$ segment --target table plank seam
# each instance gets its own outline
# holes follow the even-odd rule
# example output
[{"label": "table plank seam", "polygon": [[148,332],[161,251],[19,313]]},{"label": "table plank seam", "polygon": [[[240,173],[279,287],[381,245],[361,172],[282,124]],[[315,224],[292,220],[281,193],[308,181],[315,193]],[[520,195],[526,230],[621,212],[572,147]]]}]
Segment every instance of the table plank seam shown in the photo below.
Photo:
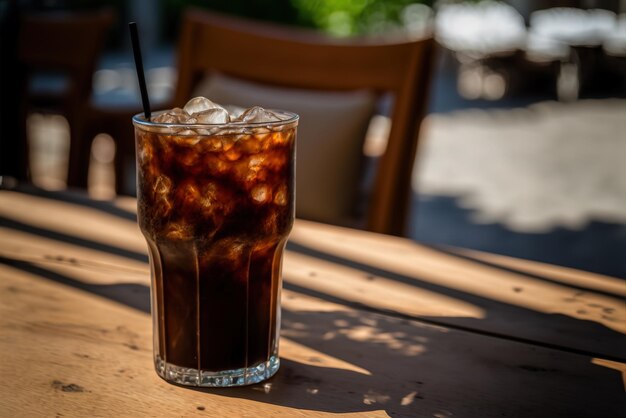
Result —
[{"label": "table plank seam", "polygon": [[557,344],[549,343],[527,338],[512,336],[490,331],[477,329],[456,324],[452,324],[420,316],[411,315],[387,309],[373,307],[357,302],[333,296],[284,281],[284,288],[291,291],[322,299],[358,310],[392,317],[405,320],[414,321],[436,326],[474,334],[504,340],[565,352],[572,354],[625,363],[626,357],[615,356],[608,354],[595,353],[591,351],[569,347]]}]

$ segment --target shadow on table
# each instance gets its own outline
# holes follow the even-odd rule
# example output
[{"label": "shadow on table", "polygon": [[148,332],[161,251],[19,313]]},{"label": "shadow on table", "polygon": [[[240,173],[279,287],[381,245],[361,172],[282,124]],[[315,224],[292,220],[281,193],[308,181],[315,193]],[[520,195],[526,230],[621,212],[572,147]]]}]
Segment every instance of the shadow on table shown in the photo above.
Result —
[{"label": "shadow on table", "polygon": [[0,216],[0,227],[4,227],[42,237],[82,247],[104,252],[111,254],[138,261],[148,263],[148,258],[147,254],[121,248],[119,246],[87,239],[48,229],[31,225],[30,224],[18,221],[2,216]]},{"label": "shadow on table", "polygon": [[[238,398],[302,410],[338,413],[384,411],[391,416],[486,416],[484,410],[511,412],[515,416],[566,416],[570,417],[603,416],[616,416],[624,407],[622,383],[618,372],[592,364],[592,357],[547,349],[498,338],[429,325],[395,316],[382,315],[362,305],[360,310],[346,310],[343,306],[356,307],[354,302],[287,283],[291,306],[298,306],[298,299],[312,297],[324,300],[334,308],[327,311],[306,311],[283,309],[283,345],[292,344],[291,350],[283,350],[282,366],[278,374],[268,382],[243,388],[219,389],[191,389],[210,394]],[[31,262],[0,258],[0,262],[41,277],[109,299],[149,314],[149,290],[147,286],[135,284],[96,285],[77,280]],[[563,321],[578,322],[572,318],[562,317]]]},{"label": "shadow on table", "polygon": [[[485,411],[509,411],[512,416],[616,416],[624,411],[623,385],[618,372],[592,364],[594,355],[564,347],[554,350],[524,343],[524,339],[484,331],[483,324],[494,323],[505,326],[519,317],[538,325],[553,320],[558,330],[577,329],[592,339],[624,345],[624,335],[596,323],[567,316],[546,314],[384,269],[371,263],[362,263],[292,242],[289,250],[408,285],[445,295],[482,307],[487,313],[485,318],[413,318],[399,311],[384,311],[358,302],[358,297],[348,300],[326,292],[292,284],[286,276],[285,288],[295,296],[322,299],[335,308],[324,311],[283,309],[283,338],[300,345],[286,353],[294,357],[284,358],[280,372],[267,383],[236,389],[196,389],[207,393],[239,398],[299,409],[337,413],[383,411],[392,416],[489,416]],[[53,258],[46,264],[35,261],[16,260],[3,255],[0,263],[130,306],[144,313],[149,313],[149,290],[147,286],[135,284],[93,284],[74,279],[56,271]],[[35,230],[25,224],[5,219],[2,226],[92,248],[137,260],[137,255],[118,251],[116,245],[92,242],[39,227]],[[458,330],[425,324],[411,319],[439,322]],[[461,257],[447,252],[449,257]],[[357,310],[345,310],[345,305]]]},{"label": "shadow on table", "polygon": [[[392,266],[380,264],[380,260],[357,261],[346,255],[325,251],[324,246],[313,248],[292,239],[288,244],[288,250],[336,265],[353,269],[367,279],[377,276],[420,291],[430,292],[477,307],[485,313],[483,318],[439,316],[434,317],[406,315],[401,309],[383,312],[400,318],[425,320],[432,323],[486,334],[573,352],[585,355],[595,353],[619,361],[625,361],[626,343],[624,335],[597,322],[565,315],[542,312],[520,303],[512,304],[508,295],[496,298],[475,291],[469,292],[455,286],[446,286],[428,277],[419,277],[398,273]],[[612,294],[600,289],[584,286],[584,282],[574,283],[557,282],[545,275],[533,274],[513,268],[489,263],[451,249],[428,247],[434,256],[436,252],[452,263],[462,259],[471,263],[463,268],[477,270],[486,265],[493,270],[493,274],[512,274],[559,287],[571,295],[572,301],[581,293],[596,295],[613,304],[622,297],[618,294]],[[96,241],[47,228],[38,222],[34,225],[5,217],[0,217],[0,226],[78,246],[113,254],[141,262],[147,262],[146,254],[120,248],[117,243]],[[52,193],[33,188],[25,191],[29,194],[95,209],[130,222],[135,220],[134,213],[120,208],[109,202],[90,200],[82,193]],[[65,281],[65,283],[118,301],[144,311],[148,309],[148,292],[139,290],[135,287],[125,289],[123,284],[109,285],[93,285]],[[371,305],[360,303],[357,292],[347,300],[339,298],[331,291],[325,290],[321,291],[291,283],[288,276],[285,282],[285,288],[358,309],[375,310]],[[583,309],[603,318],[600,322],[620,320],[610,306],[595,303]],[[509,289],[512,292],[523,292],[522,287]],[[51,253],[47,262],[54,261],[55,255]],[[592,335],[594,338],[579,338],[583,335]],[[64,282],[56,275],[53,280]],[[39,268],[34,263],[29,268]]]},{"label": "shadow on table", "polygon": [[[359,271],[366,277],[379,277],[439,295],[444,295],[455,300],[470,304],[486,312],[485,318],[410,315],[403,312],[400,306],[397,310],[381,309],[359,303],[359,297],[356,293],[349,300],[324,292],[291,284],[287,276],[284,287],[311,296],[358,309],[365,309],[408,319],[416,319],[434,324],[537,345],[584,355],[600,355],[616,361],[626,361],[626,335],[593,320],[585,320],[557,313],[545,313],[523,305],[508,303],[509,295],[501,295],[500,299],[478,293],[474,293],[436,283],[421,277],[409,276],[381,267],[374,262],[365,263],[309,247],[292,240],[287,245],[288,250]],[[549,285],[556,284],[554,280],[548,277],[490,263],[451,250],[429,247],[432,252],[442,255],[451,261],[462,260],[470,261],[477,267],[488,266],[503,274],[511,272],[534,281],[538,280]],[[571,296],[566,303],[576,302],[577,295],[588,294],[603,295],[608,302],[623,303],[623,299],[618,295],[593,288],[561,282],[557,285],[570,290]],[[590,314],[599,310],[598,318],[616,323],[626,321],[612,309],[600,304],[586,307]],[[513,294],[524,291],[523,287],[512,287],[509,291]],[[579,338],[584,335],[593,336],[592,338]]]},{"label": "shadow on table", "polygon": [[[298,361],[284,357],[280,372],[267,383],[245,388],[229,389],[196,389],[203,392],[273,404],[298,409],[336,413],[383,411],[392,417],[434,416],[439,417],[466,416],[492,416],[490,411],[508,411],[513,416],[529,416],[523,410],[533,416],[612,416],[623,406],[612,403],[623,393],[619,373],[593,365],[587,357],[568,355],[548,350],[540,352],[534,347],[421,324],[381,315],[355,311],[307,312],[285,310],[283,336],[313,351],[311,355]],[[328,358],[345,362],[341,367],[327,367],[323,362]],[[598,386],[588,387],[591,378]]]},{"label": "shadow on table", "polygon": [[96,200],[91,198],[81,189],[72,189],[64,190],[61,194],[57,191],[48,191],[32,185],[26,184],[19,184],[17,191],[30,195],[47,199],[86,207],[100,211],[129,221],[136,222],[137,218],[136,212],[130,211],[119,207],[107,200]]},{"label": "shadow on table", "polygon": [[37,263],[23,260],[18,260],[6,257],[0,255],[0,264],[7,265],[37,276],[42,277],[55,282],[81,290],[130,307],[147,314],[150,314],[150,290],[148,286],[132,283],[100,284],[89,283],[78,280],[44,267]]}]

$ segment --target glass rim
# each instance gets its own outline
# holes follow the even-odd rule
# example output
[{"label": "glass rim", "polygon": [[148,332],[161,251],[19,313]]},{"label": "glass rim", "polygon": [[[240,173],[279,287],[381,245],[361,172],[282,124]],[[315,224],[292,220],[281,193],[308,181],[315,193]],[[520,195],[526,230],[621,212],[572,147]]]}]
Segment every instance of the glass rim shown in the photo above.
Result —
[{"label": "glass rim", "polygon": [[[132,120],[134,125],[146,128],[163,128],[175,130],[188,129],[192,130],[197,129],[210,129],[215,130],[216,128],[225,129],[251,129],[266,128],[270,129],[274,127],[284,127],[287,125],[297,125],[299,119],[299,115],[295,113],[276,109],[266,109],[270,111],[287,117],[287,119],[277,121],[265,122],[239,122],[217,123],[212,124],[204,123],[185,124],[179,123],[167,123],[155,122],[151,120],[146,120],[143,112],[133,115]],[[167,110],[152,111],[152,117],[158,115],[167,111]]]}]

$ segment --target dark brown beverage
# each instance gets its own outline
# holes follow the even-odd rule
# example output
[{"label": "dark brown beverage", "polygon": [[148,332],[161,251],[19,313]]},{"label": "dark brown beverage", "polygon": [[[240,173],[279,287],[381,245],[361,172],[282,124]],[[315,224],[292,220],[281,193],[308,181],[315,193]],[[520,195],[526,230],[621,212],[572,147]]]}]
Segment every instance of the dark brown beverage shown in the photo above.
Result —
[{"label": "dark brown beverage", "polygon": [[138,176],[138,220],[148,244],[152,270],[152,296],[155,362],[158,373],[167,380],[179,383],[204,386],[230,386],[254,383],[271,376],[278,368],[278,337],[280,322],[280,298],[282,253],[294,220],[294,153],[297,116],[290,114],[291,120],[261,124],[232,124],[202,128],[194,124],[187,129],[159,126],[135,117]]}]

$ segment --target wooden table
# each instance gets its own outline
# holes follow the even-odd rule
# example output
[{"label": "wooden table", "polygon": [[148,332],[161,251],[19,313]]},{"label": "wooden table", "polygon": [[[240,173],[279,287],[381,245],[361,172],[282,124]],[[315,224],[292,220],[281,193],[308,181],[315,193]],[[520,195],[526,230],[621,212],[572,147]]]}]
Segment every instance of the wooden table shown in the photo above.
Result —
[{"label": "wooden table", "polygon": [[284,263],[283,319],[280,372],[267,383],[237,389],[191,389],[171,385],[160,379],[153,370],[148,267],[145,243],[136,225],[133,199],[99,203],[77,194],[24,189],[0,193],[0,416],[36,417],[107,416],[119,417],[196,416],[298,417],[303,416],[432,417],[626,417],[626,317],[625,280],[496,255],[449,248],[432,248],[412,241],[297,220]]}]

